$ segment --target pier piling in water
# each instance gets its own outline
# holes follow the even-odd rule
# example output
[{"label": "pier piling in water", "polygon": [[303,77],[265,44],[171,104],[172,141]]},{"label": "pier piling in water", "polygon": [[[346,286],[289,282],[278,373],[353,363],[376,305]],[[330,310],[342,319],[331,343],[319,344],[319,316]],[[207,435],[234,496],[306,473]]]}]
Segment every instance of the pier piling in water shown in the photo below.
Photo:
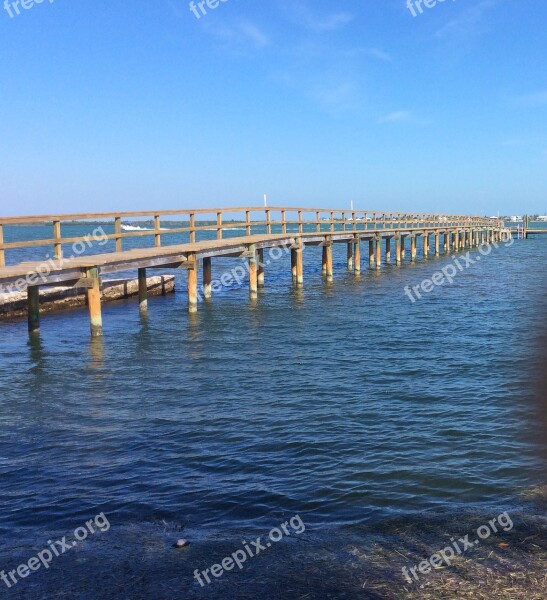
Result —
[{"label": "pier piling in water", "polygon": [[264,253],[264,249],[258,249],[258,268],[257,281],[257,285],[259,289],[263,289],[265,286],[265,274]]},{"label": "pier piling in water", "polygon": [[40,327],[39,320],[39,286],[31,286],[27,288],[28,317],[28,330],[30,334],[38,332]]},{"label": "pier piling in water", "polygon": [[304,276],[303,257],[303,253],[304,247],[301,240],[299,242],[299,246],[296,251],[296,281],[297,287],[302,287],[304,284]]},{"label": "pier piling in water", "polygon": [[355,239],[354,258],[354,270],[355,274],[359,274],[361,271],[361,248],[360,241],[358,236],[357,235]]},{"label": "pier piling in water", "polygon": [[249,291],[251,299],[256,299],[258,296],[258,266],[256,246],[254,244],[249,246],[248,246],[247,250],[250,255],[248,261],[249,259]]},{"label": "pier piling in water", "polygon": [[197,312],[198,308],[198,271],[197,262],[194,255],[192,258],[192,264],[189,265],[188,270],[187,283],[188,305],[188,310],[191,314]]},{"label": "pier piling in water", "polygon": [[354,251],[353,242],[351,241],[347,243],[347,270],[351,273],[354,269]]},{"label": "pier piling in water", "polygon": [[327,260],[326,267],[326,277],[329,282],[333,281],[333,253],[332,242],[329,241],[329,243],[326,247],[327,252],[326,255]]},{"label": "pier piling in water", "polygon": [[212,259],[209,257],[205,257],[203,260],[203,293],[204,299],[210,299],[212,296]]},{"label": "pier piling in water", "polygon": [[391,238],[387,236],[385,243],[385,262],[387,263],[391,263]]},{"label": "pier piling in water", "polygon": [[382,247],[381,242],[381,238],[379,235],[376,237],[375,244],[376,255],[375,258],[375,265],[377,270],[381,268],[381,253]]},{"label": "pier piling in water", "polygon": [[139,311],[142,313],[146,313],[148,308],[148,289],[146,272],[146,268],[138,268],[138,283],[139,289],[138,293],[139,305]]},{"label": "pier piling in water", "polygon": [[94,337],[99,337],[103,335],[101,299],[100,279],[99,276],[98,268],[95,267],[87,270],[87,277],[90,281],[90,285],[87,289],[88,310],[89,312],[91,336]]}]

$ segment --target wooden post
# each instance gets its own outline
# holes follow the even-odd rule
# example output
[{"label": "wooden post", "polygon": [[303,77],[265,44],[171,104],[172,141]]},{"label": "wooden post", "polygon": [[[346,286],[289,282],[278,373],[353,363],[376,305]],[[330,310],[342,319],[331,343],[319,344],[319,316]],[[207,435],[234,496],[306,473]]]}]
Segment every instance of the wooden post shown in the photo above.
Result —
[{"label": "wooden post", "polygon": [[415,261],[416,257],[416,237],[413,233],[410,237],[411,237],[411,250],[410,255],[411,253],[410,259],[413,263]]},{"label": "wooden post", "polygon": [[435,233],[435,255],[438,256],[439,256],[440,252],[440,234],[437,230]]},{"label": "wooden post", "polygon": [[91,279],[92,283],[91,287],[87,289],[87,297],[90,323],[91,337],[99,337],[103,335],[101,301],[101,294],[99,273],[98,268],[94,267],[94,268],[87,269],[87,278]]},{"label": "wooden post", "polygon": [[203,259],[203,291],[204,299],[210,299],[212,296],[212,261],[211,257],[207,257]]},{"label": "wooden post", "polygon": [[217,212],[217,239],[221,239],[223,238],[222,221],[222,212]]},{"label": "wooden post", "polygon": [[350,272],[354,270],[353,246],[353,242],[348,242],[347,245],[347,268]]},{"label": "wooden post", "polygon": [[448,230],[445,230],[444,237],[444,253],[447,254],[449,253],[449,238],[450,234]]},{"label": "wooden post", "polygon": [[188,313],[196,313],[198,309],[198,269],[197,260],[195,255],[190,255],[187,262],[191,262],[187,270],[188,277],[187,280],[188,308]]},{"label": "wooden post", "polygon": [[328,260],[327,253],[327,246],[323,244],[322,249],[322,275],[325,276],[327,275],[327,264]]},{"label": "wooden post", "polygon": [[402,239],[401,237],[398,233],[395,239],[395,245],[396,265],[400,266],[402,261],[401,258],[401,253]]},{"label": "wooden post", "polygon": [[381,267],[381,239],[380,235],[377,235],[375,244],[376,254],[375,263],[376,261],[376,269],[380,269]]},{"label": "wooden post", "polygon": [[282,233],[285,234],[287,233],[286,213],[286,212],[287,211],[283,210],[281,212],[282,229]]},{"label": "wooden post", "polygon": [[115,233],[116,235],[115,240],[115,244],[116,252],[121,252],[122,250],[122,240],[121,235],[122,231],[121,224],[121,217],[116,217],[115,220]]},{"label": "wooden post", "polygon": [[254,244],[248,245],[248,252],[250,253],[249,262],[249,290],[251,299],[256,299],[258,296],[258,265],[256,247]]},{"label": "wooden post", "polygon": [[327,260],[326,267],[326,273],[327,281],[333,281],[333,252],[332,243],[329,243],[326,247],[327,251],[326,256]]},{"label": "wooden post", "polygon": [[[5,265],[5,250],[1,248],[0,249],[0,267],[6,266]],[[3,230],[3,226],[4,225],[0,224],[0,245],[3,245],[4,241]]]},{"label": "wooden post", "polygon": [[161,247],[161,235],[160,230],[161,228],[160,215],[155,215],[154,219],[155,239],[155,246],[157,247]]},{"label": "wooden post", "polygon": [[266,228],[267,230],[267,234],[271,234],[272,233],[271,220],[271,212],[268,208],[265,212],[266,216],[266,220],[267,224]]},{"label": "wooden post", "polygon": [[61,238],[61,222],[56,219],[53,224],[55,244],[54,245],[54,258],[58,259],[62,258],[62,243],[60,242]]},{"label": "wooden post", "polygon": [[[247,209],[246,214],[246,235],[249,236],[251,235],[251,213]],[[283,210],[282,212],[282,217],[283,223],[285,220],[285,214]],[[283,233],[286,233],[286,226],[285,222],[283,226],[284,228]]]},{"label": "wooden post", "polygon": [[261,289],[265,287],[265,276],[264,253],[264,249],[258,249],[258,265],[257,284],[257,288]]},{"label": "wooden post", "polygon": [[296,283],[297,277],[297,261],[296,250],[295,248],[291,248],[291,271],[293,283]]},{"label": "wooden post", "polygon": [[354,251],[354,270],[355,274],[359,274],[361,271],[361,254],[360,239],[358,235],[355,237],[356,241]]},{"label": "wooden post", "polygon": [[147,285],[146,268],[139,268],[138,271],[139,300],[139,312],[143,313],[147,312],[148,306],[148,292]]},{"label": "wooden post", "polygon": [[28,328],[29,334],[34,334],[38,332],[40,327],[39,322],[39,286],[29,286],[27,289],[27,297],[28,319]]},{"label": "wooden post", "polygon": [[375,256],[374,251],[374,241],[373,239],[369,239],[369,267],[372,268],[374,267]]},{"label": "wooden post", "polygon": [[424,257],[428,257],[429,253],[429,232],[425,231],[424,234],[423,238],[424,246]]},{"label": "wooden post", "polygon": [[387,237],[385,241],[385,259],[386,263],[390,263],[391,261],[391,238]]},{"label": "wooden post", "polygon": [[298,287],[302,287],[304,283],[303,262],[303,257],[304,245],[301,239],[299,242],[299,247],[296,251],[296,269],[297,273],[296,282]]},{"label": "wooden post", "polygon": [[401,236],[401,259],[404,260],[406,252],[405,251],[405,236]]},{"label": "wooden post", "polygon": [[196,241],[195,220],[195,213],[190,213],[189,219],[190,231],[189,237],[190,241],[190,243],[195,243]]}]

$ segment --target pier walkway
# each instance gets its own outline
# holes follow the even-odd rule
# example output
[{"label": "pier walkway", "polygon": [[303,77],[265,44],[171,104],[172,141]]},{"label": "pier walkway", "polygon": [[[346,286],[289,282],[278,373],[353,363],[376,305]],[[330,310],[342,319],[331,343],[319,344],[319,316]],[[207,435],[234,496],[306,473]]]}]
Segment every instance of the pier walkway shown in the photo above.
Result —
[{"label": "pier walkway", "polygon": [[[371,268],[380,269],[383,261],[400,265],[405,261],[407,240],[410,261],[415,261],[418,243],[422,244],[424,256],[455,252],[500,240],[505,227],[502,221],[482,217],[367,211],[349,211],[285,207],[245,207],[240,208],[50,215],[0,218],[0,290],[27,291],[28,323],[31,335],[39,330],[39,287],[59,285],[86,289],[91,335],[100,336],[103,331],[101,309],[101,275],[137,269],[139,278],[139,309],[147,311],[146,269],[184,269],[188,271],[187,288],[189,312],[196,312],[198,305],[198,271],[203,272],[203,296],[210,299],[212,293],[211,260],[236,257],[248,260],[249,293],[254,298],[265,284],[264,249],[283,248],[290,252],[292,277],[295,287],[304,285],[304,251],[307,246],[322,246],[322,274],[328,281],[333,279],[333,244],[347,244],[347,270],[357,273],[361,271],[361,242],[368,243],[368,263]],[[53,250],[52,258],[9,264],[10,253],[48,248]],[[76,226],[91,228],[101,224],[101,254],[90,236],[62,237],[62,231]],[[88,248],[82,255],[65,257],[67,246]],[[9,228],[17,225],[15,241],[3,241]],[[53,231],[49,238],[36,237],[36,231],[46,231],[45,226]],[[141,226],[149,222],[153,225],[149,230]],[[124,250],[124,244],[140,244]]]}]

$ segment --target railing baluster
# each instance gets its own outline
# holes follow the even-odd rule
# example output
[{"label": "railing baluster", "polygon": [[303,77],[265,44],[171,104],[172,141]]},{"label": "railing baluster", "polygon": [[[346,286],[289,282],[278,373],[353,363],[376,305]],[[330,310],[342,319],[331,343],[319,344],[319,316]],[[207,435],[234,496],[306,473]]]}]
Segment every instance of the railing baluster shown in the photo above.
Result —
[{"label": "railing baluster", "polygon": [[321,230],[321,213],[318,211],[316,211],[316,232],[320,232]]},{"label": "railing baluster", "polygon": [[121,217],[115,217],[115,233],[116,235],[115,240],[115,244],[116,252],[121,252],[122,250],[122,241],[121,234],[122,230],[121,225]]},{"label": "railing baluster", "polygon": [[222,212],[217,212],[217,239],[222,239],[223,237],[223,229],[222,231],[223,223],[223,216]]},{"label": "railing baluster", "polygon": [[299,210],[298,213],[299,232],[301,235],[303,232],[303,217],[302,210]]},{"label": "railing baluster", "polygon": [[283,210],[281,212],[281,219],[282,223],[281,225],[282,229],[282,233],[285,234],[287,233],[286,213],[286,212],[287,211]]},{"label": "railing baluster", "polygon": [[252,232],[251,225],[251,213],[248,209],[245,213],[246,215],[246,235],[249,236],[251,235],[251,230]]},{"label": "railing baluster", "polygon": [[190,229],[189,238],[191,243],[195,243],[196,241],[195,220],[195,213],[190,213],[189,218],[189,223]]},{"label": "railing baluster", "polygon": [[154,218],[155,240],[155,246],[160,248],[162,244],[161,239],[161,224],[160,215],[155,215]]},{"label": "railing baluster", "polygon": [[54,258],[58,259],[62,258],[62,243],[60,242],[61,238],[61,222],[57,220],[53,222],[53,229],[55,242],[54,247]]},{"label": "railing baluster", "polygon": [[[5,265],[5,251],[4,249],[0,249],[0,267],[6,266]],[[3,226],[4,225],[0,224],[0,245],[4,244]]]},{"label": "railing baluster", "polygon": [[271,223],[271,219],[270,210],[268,209],[264,212],[266,212],[267,232],[267,234],[271,234],[272,232]]}]

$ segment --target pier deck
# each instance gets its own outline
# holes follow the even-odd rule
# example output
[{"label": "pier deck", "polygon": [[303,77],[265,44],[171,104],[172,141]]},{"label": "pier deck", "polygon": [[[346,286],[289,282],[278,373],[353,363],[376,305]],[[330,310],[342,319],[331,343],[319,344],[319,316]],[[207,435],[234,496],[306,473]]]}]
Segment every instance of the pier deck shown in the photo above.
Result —
[{"label": "pier deck", "polygon": [[[361,242],[368,242],[368,263],[371,268],[381,269],[383,242],[385,246],[384,261],[392,262],[392,241],[394,264],[401,265],[405,257],[405,240],[410,239],[409,258],[415,261],[418,239],[423,241],[423,255],[455,252],[500,240],[503,231],[510,235],[499,220],[467,216],[328,210],[321,209],[245,207],[246,208],[128,213],[102,213],[75,215],[54,215],[0,218],[0,289],[27,291],[29,332],[34,333],[39,330],[39,287],[59,284],[86,289],[92,336],[102,336],[100,279],[103,274],[137,270],[143,284],[139,296],[140,311],[147,311],[146,284],[146,269],[185,269],[188,273],[188,306],[191,313],[198,309],[197,272],[202,265],[204,298],[211,298],[211,259],[236,257],[248,259],[248,273],[250,296],[255,297],[265,281],[264,249],[283,248],[290,250],[293,282],[297,286],[303,286],[303,254],[306,246],[319,246],[323,249],[322,272],[328,281],[333,279],[332,245],[344,242],[347,246],[347,269],[356,273],[361,271]],[[28,239],[4,242],[4,230],[11,225],[26,225],[47,224],[53,227],[53,237],[46,239]],[[53,246],[53,258],[6,265],[6,254],[11,252]],[[76,221],[91,228],[99,222],[104,225],[94,230],[95,236],[63,237],[61,233],[62,226],[73,225]],[[151,230],[123,225],[122,219],[148,218],[154,223]],[[178,215],[188,220],[184,227],[162,228],[161,218]],[[124,240],[151,237],[154,246],[123,249]],[[95,254],[87,252],[99,239],[102,245],[112,241],[112,249]],[[86,250],[79,255],[64,258],[64,249],[69,244]],[[164,245],[164,240],[175,236],[189,238],[183,243]],[[240,220],[224,221],[225,214],[245,217]],[[197,239],[204,236],[211,237],[210,230],[215,232],[215,239]],[[207,215],[214,215],[213,224],[204,220]],[[245,235],[231,236],[239,229],[245,230]]]}]

